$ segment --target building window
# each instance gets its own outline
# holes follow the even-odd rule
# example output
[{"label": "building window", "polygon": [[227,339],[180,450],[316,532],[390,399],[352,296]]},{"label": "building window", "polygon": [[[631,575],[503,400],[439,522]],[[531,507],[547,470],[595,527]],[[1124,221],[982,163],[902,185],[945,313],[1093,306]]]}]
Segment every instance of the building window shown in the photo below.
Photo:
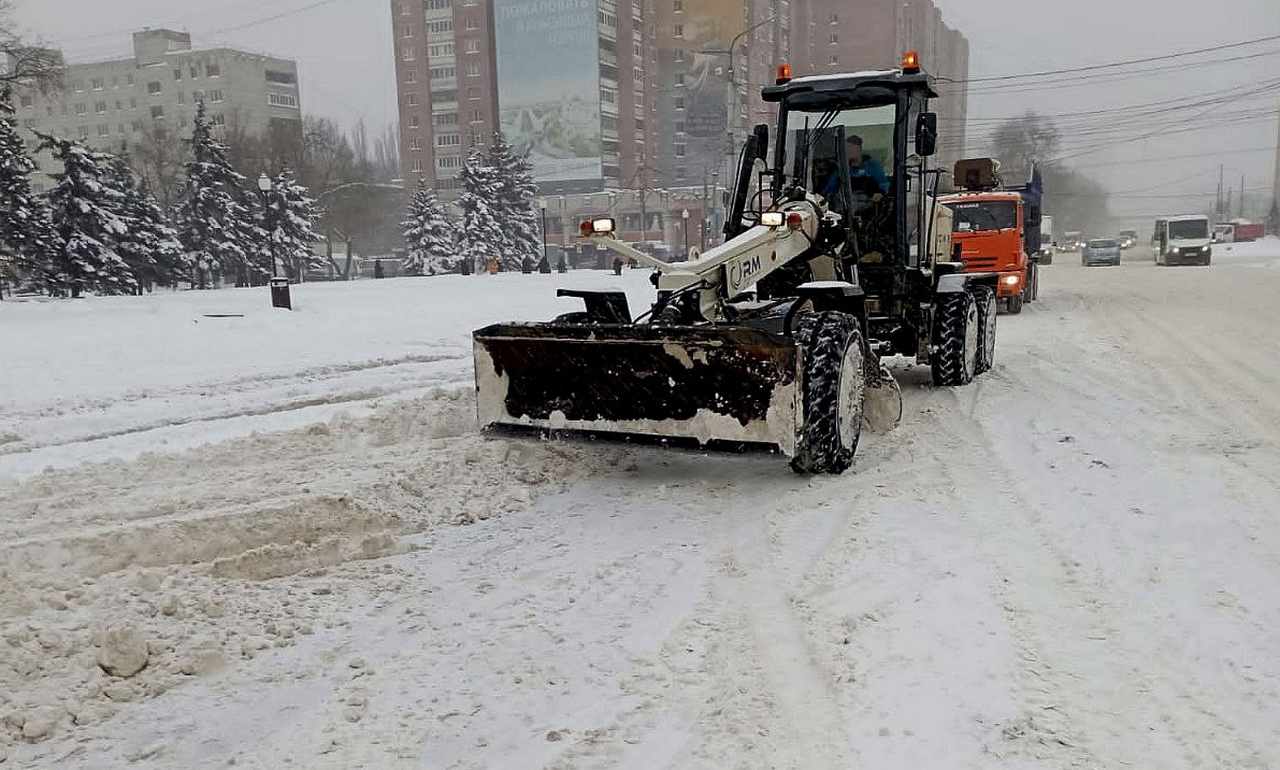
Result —
[{"label": "building window", "polygon": [[600,92],[602,101],[608,104],[615,104],[616,100],[616,94],[613,89],[605,88],[601,88]]},{"label": "building window", "polygon": [[456,78],[456,67],[453,66],[431,67],[429,71],[429,76],[431,80],[439,80]]},{"label": "building window", "polygon": [[675,48],[673,51],[674,62],[685,62],[685,49],[681,48]]},{"label": "building window", "polygon": [[152,95],[156,95],[162,93],[162,87],[160,81],[152,81],[147,84],[148,93]]},{"label": "building window", "polygon": [[676,73],[674,76],[674,87],[685,87],[684,73]]},{"label": "building window", "polygon": [[296,85],[297,81],[296,73],[290,72],[278,71],[270,70],[265,71],[265,80],[270,83],[285,85]]},{"label": "building window", "polygon": [[410,116],[409,122],[411,128],[419,128],[421,124],[421,118],[419,114],[414,114]]},{"label": "building window", "polygon": [[476,100],[480,99],[481,93],[479,88],[475,87],[470,87],[467,89],[468,99],[472,100]]},{"label": "building window", "polygon": [[405,71],[405,82],[411,84],[416,82],[416,69],[409,69]]},{"label": "building window", "polygon": [[179,91],[177,94],[177,103],[181,105],[185,103],[185,92]]},{"label": "building window", "polygon": [[224,101],[223,91],[219,89],[215,89],[208,92],[210,101],[214,103],[219,103]]},{"label": "building window", "polygon": [[126,77],[126,82],[129,87],[135,85],[135,80],[133,74],[128,74]]},{"label": "building window", "polygon": [[451,0],[426,0],[425,7],[429,10],[445,10],[451,8]]},{"label": "building window", "polygon": [[406,96],[407,106],[413,107],[418,105],[418,95],[415,93],[411,93]]},{"label": "building window", "polygon": [[93,78],[91,81],[91,86],[92,90],[97,91],[104,90],[105,86],[104,78]]},{"label": "building window", "polygon": [[421,140],[419,137],[415,137],[410,140],[409,148],[411,152],[420,152],[422,149]]},{"label": "building window", "polygon": [[400,16],[407,16],[411,15],[411,6],[407,3],[401,3],[400,6]]},{"label": "building window", "polygon": [[452,42],[433,44],[428,47],[428,54],[429,58],[434,59],[444,57],[451,57],[455,55],[455,44]]},{"label": "building window", "polygon": [[483,123],[484,119],[483,114],[481,110],[472,110],[471,123]]},{"label": "building window", "polygon": [[415,159],[412,164],[412,171],[416,173],[421,173],[423,170],[423,165],[421,159]]},{"label": "building window", "polygon": [[674,98],[674,109],[679,110],[685,110],[685,99],[683,95],[679,95]]},{"label": "building window", "polygon": [[150,110],[152,118],[158,120],[164,118],[164,107],[160,105],[155,105],[157,106],[152,106]]},{"label": "building window", "polygon": [[450,134],[440,134],[436,136],[435,144],[439,147],[459,146],[461,143],[461,139],[460,134],[452,133]]},{"label": "building window", "polygon": [[403,38],[410,39],[414,37],[413,30],[411,26],[405,25],[403,29],[402,36]]},{"label": "building window", "polygon": [[674,121],[674,130],[677,136],[681,135],[685,133],[686,123],[683,121]]},{"label": "building window", "polygon": [[829,19],[829,24],[835,25],[839,23],[839,18],[837,13],[831,13]]},{"label": "building window", "polygon": [[110,135],[110,124],[99,124],[97,127],[97,133],[99,137],[104,137]]},{"label": "building window", "polygon": [[474,31],[479,30],[480,27],[478,19],[473,16],[467,16],[465,23],[465,29],[469,31]]},{"label": "building window", "polygon": [[829,65],[834,66],[839,65],[839,58],[837,54],[832,54],[829,61]]},{"label": "building window", "polygon": [[416,60],[416,52],[414,46],[402,46],[401,59],[407,62]]},{"label": "building window", "polygon": [[298,98],[290,94],[286,94],[268,93],[268,103],[270,106],[294,109],[298,109]]},{"label": "building window", "polygon": [[481,75],[479,62],[473,61],[465,64],[465,74],[469,77],[477,77]]},{"label": "building window", "polygon": [[196,90],[192,92],[192,99],[193,103],[198,103],[205,100],[205,92],[202,90]]},{"label": "building window", "polygon": [[192,63],[189,67],[189,74],[191,79],[195,79],[199,77],[199,69],[198,64]]},{"label": "building window", "polygon": [[130,101],[130,109],[137,109],[137,99],[131,96]]},{"label": "building window", "polygon": [[174,81],[181,81],[183,78],[183,71],[181,67],[177,67],[173,69]]},{"label": "building window", "polygon": [[220,64],[216,63],[208,63],[205,68],[205,74],[210,78],[216,78],[221,77],[221,71]]},{"label": "building window", "polygon": [[107,102],[103,101],[95,102],[95,112],[98,114],[105,114],[107,110]]},{"label": "building window", "polygon": [[680,39],[684,37],[684,24],[673,24],[673,37]]},{"label": "building window", "polygon": [[478,39],[470,38],[465,41],[465,53],[480,53],[480,44]]},{"label": "building window", "polygon": [[89,138],[89,128],[86,126],[79,126],[78,129],[79,138],[83,140]]},{"label": "building window", "polygon": [[683,11],[683,0],[673,0],[673,10],[678,13]]},{"label": "building window", "polygon": [[839,44],[839,36],[837,31],[831,31],[829,38],[829,44],[834,45]]},{"label": "building window", "polygon": [[453,31],[453,23],[451,19],[445,20],[430,22],[427,26],[428,32],[432,34],[439,34],[448,33]]},{"label": "building window", "polygon": [[215,114],[211,116],[210,121],[211,125],[215,127],[225,127],[226,123],[225,116],[222,114]]},{"label": "building window", "polygon": [[87,112],[87,105],[83,103],[77,103],[75,106],[75,113],[78,115],[85,115]]},{"label": "building window", "polygon": [[462,156],[442,156],[437,158],[437,166],[440,168],[460,168],[462,165]]}]

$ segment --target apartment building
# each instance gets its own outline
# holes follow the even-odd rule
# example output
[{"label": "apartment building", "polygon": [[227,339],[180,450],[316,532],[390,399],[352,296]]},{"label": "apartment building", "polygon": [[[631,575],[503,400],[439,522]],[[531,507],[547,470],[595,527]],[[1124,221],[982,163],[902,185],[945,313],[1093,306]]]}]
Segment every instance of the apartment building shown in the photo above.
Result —
[{"label": "apartment building", "polygon": [[[66,65],[62,88],[46,95],[34,90],[20,91],[15,97],[16,118],[31,140],[30,129],[81,140],[107,151],[136,145],[148,129],[161,128],[166,134],[188,131],[198,103],[204,100],[215,129],[224,133],[229,125],[246,134],[260,136],[280,131],[302,140],[302,116],[297,64],[292,61],[228,48],[194,49],[190,34],[160,28],[134,33],[132,57]],[[36,157],[42,171],[58,170],[50,157]],[[39,176],[32,183],[40,190],[48,184]]]},{"label": "apartment building", "polygon": [[770,122],[776,111],[760,99],[761,85],[771,81],[776,64],[789,58],[791,50],[791,13],[789,0],[656,0],[656,28],[658,63],[657,111],[658,143],[665,150],[657,163],[662,184],[672,186],[729,183],[734,172],[736,154],[753,123]]},{"label": "apartment building", "polygon": [[488,143],[498,127],[494,23],[491,0],[391,0],[400,122],[402,175],[408,180],[423,178],[448,196],[458,189],[457,175],[470,148]]},{"label": "apartment building", "polygon": [[655,106],[652,95],[656,58],[645,6],[654,0],[392,0],[404,178],[425,178],[448,198],[458,190],[457,174],[472,146],[487,144],[498,129],[520,151],[529,153],[539,185],[546,193],[563,194],[650,184],[648,168],[657,146],[651,123]]}]

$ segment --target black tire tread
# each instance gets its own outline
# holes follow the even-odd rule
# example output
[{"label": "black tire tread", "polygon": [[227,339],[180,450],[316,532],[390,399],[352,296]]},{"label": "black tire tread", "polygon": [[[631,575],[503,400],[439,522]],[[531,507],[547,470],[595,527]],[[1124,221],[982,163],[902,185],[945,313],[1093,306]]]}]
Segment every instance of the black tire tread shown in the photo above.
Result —
[{"label": "black tire tread", "polygon": [[994,348],[989,359],[987,355],[987,335],[996,336],[996,313],[992,312],[997,302],[994,290],[985,286],[976,288],[974,294],[978,312],[979,324],[978,357],[975,369],[975,376],[990,371],[994,364]]},{"label": "black tire tread", "polygon": [[802,474],[841,474],[852,465],[862,425],[858,419],[858,432],[851,447],[842,447],[840,443],[838,406],[840,371],[847,348],[855,344],[865,352],[858,322],[854,316],[838,312],[807,313],[799,320],[794,336],[804,351],[803,414],[804,422],[798,438],[795,455],[791,461],[792,470]]},{"label": "black tire tread", "polygon": [[971,378],[966,377],[964,364],[967,312],[969,303],[973,301],[972,295],[967,292],[944,295],[939,300],[935,315],[934,348],[931,358],[931,367],[934,384],[938,386],[960,386],[968,384]]}]

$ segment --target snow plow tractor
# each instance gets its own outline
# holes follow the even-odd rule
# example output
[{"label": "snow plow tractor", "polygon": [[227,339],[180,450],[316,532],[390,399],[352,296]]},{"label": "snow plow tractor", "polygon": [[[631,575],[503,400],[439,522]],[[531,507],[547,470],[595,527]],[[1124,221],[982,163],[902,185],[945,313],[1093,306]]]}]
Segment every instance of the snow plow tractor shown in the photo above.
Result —
[{"label": "snow plow tractor", "polygon": [[559,291],[583,302],[585,308],[542,323],[500,323],[473,333],[479,422],[482,429],[530,430],[547,434],[583,432],[600,437],[635,436],[712,448],[763,445],[784,453],[797,473],[841,473],[851,467],[864,424],[877,432],[894,428],[903,414],[900,389],[882,358],[903,355],[930,366],[936,385],[963,386],[991,366],[994,357],[997,273],[966,272],[950,248],[950,212],[936,201],[938,173],[928,165],[937,145],[937,120],[928,103],[937,93],[912,52],[900,69],[792,79],[785,64],[762,97],[780,108],[770,153],[770,127],[757,125],[743,147],[723,242],[690,261],[668,265],[619,241],[611,218],[582,223],[581,236],[654,270],[655,303],[635,319],[622,291]]}]

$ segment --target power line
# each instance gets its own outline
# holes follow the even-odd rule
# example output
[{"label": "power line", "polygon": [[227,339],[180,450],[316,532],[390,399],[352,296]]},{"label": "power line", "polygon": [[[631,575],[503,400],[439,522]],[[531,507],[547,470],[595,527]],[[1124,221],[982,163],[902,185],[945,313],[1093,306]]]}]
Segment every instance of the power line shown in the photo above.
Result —
[{"label": "power line", "polygon": [[1087,66],[1035,72],[959,80],[945,79],[945,81],[954,84],[964,84],[986,82],[997,82],[1096,71],[1134,65],[1168,60],[1243,47],[1280,40],[1280,33],[1260,38],[1162,55]]}]

